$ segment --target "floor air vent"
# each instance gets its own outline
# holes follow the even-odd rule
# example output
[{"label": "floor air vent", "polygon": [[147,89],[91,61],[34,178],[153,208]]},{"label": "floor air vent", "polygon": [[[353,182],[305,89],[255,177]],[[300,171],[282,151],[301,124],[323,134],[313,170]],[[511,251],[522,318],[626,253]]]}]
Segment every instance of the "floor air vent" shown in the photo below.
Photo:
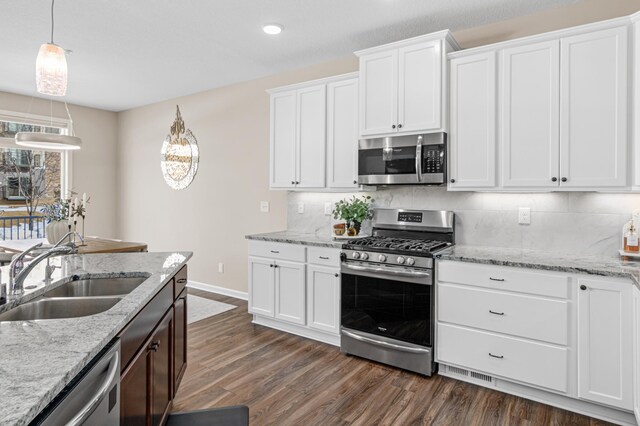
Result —
[{"label": "floor air vent", "polygon": [[494,381],[492,376],[472,371],[457,367],[451,366],[446,366],[446,372],[453,375],[461,376],[469,378],[474,380],[472,381],[480,381],[489,384],[493,384]]},{"label": "floor air vent", "polygon": [[463,376],[469,376],[470,371],[461,368],[449,366],[448,365],[447,370],[450,374],[451,373]]},{"label": "floor air vent", "polygon": [[493,380],[492,376],[475,372],[471,371],[473,372],[470,372],[470,376],[475,379],[487,382],[487,383],[491,383],[494,381]]}]

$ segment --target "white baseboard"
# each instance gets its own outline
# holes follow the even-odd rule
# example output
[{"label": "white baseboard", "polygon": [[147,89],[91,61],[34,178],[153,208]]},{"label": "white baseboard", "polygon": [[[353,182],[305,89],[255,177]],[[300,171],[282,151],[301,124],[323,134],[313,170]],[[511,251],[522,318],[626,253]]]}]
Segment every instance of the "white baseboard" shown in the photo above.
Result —
[{"label": "white baseboard", "polygon": [[258,315],[254,315],[252,323],[262,325],[292,334],[329,344],[335,346],[340,346],[340,336],[311,329],[307,327],[289,323],[270,318],[263,317]]},{"label": "white baseboard", "polygon": [[200,290],[218,294],[244,300],[248,300],[248,293],[235,290],[195,281],[189,280],[187,284],[188,287]]}]

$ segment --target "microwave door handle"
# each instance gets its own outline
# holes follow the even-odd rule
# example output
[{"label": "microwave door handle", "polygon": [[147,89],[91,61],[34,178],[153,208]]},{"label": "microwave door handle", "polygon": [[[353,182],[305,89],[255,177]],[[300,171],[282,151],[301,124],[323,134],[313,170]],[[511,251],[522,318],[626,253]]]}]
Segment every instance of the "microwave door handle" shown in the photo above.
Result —
[{"label": "microwave door handle", "polygon": [[422,176],[422,149],[423,137],[419,135],[417,139],[416,154],[415,162],[416,170],[417,181],[418,183],[422,182],[423,177]]}]

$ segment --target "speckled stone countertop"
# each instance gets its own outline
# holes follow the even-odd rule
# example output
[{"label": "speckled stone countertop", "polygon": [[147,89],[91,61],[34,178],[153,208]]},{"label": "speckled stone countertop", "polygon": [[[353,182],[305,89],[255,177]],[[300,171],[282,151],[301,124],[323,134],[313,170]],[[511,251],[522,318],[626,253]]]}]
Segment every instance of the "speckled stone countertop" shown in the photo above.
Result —
[{"label": "speckled stone countertop", "polygon": [[[133,253],[77,255],[53,258],[51,263],[62,268],[55,271],[52,283],[46,286],[46,291],[69,281],[72,275],[99,277],[149,276],[144,282],[109,310],[92,316],[64,319],[8,322],[0,322],[0,425],[27,425],[121,330],[192,256],[191,252],[169,253]],[[45,286],[42,281],[46,262],[42,262],[27,277],[25,287],[36,286],[20,299],[0,307],[0,312],[29,301],[45,292]],[[6,282],[8,274],[7,267],[2,267],[2,281]]]},{"label": "speckled stone countertop", "polygon": [[249,235],[244,238],[251,240],[269,241],[294,244],[335,248],[341,248],[344,241],[334,240],[333,237],[326,235],[306,234],[287,231],[281,231],[277,232],[266,233]]},{"label": "speckled stone countertop", "polygon": [[439,254],[439,259],[460,261],[493,265],[508,266],[583,274],[629,278],[640,287],[640,261],[624,260],[617,255],[583,255],[507,248],[480,247],[468,246],[455,246]]}]

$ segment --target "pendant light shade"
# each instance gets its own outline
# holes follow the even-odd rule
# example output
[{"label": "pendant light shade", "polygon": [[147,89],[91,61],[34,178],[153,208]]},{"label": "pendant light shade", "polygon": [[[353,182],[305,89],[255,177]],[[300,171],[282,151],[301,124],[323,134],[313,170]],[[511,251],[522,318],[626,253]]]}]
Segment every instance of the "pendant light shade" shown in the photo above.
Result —
[{"label": "pendant light shade", "polygon": [[21,146],[38,149],[53,150],[77,150],[81,149],[81,139],[75,136],[43,133],[27,132],[20,132],[15,135],[16,144]]},{"label": "pendant light shade", "polygon": [[67,88],[67,63],[64,49],[52,43],[46,43],[41,45],[38,54],[36,62],[36,79],[37,91],[42,94],[53,96],[65,96]]}]

